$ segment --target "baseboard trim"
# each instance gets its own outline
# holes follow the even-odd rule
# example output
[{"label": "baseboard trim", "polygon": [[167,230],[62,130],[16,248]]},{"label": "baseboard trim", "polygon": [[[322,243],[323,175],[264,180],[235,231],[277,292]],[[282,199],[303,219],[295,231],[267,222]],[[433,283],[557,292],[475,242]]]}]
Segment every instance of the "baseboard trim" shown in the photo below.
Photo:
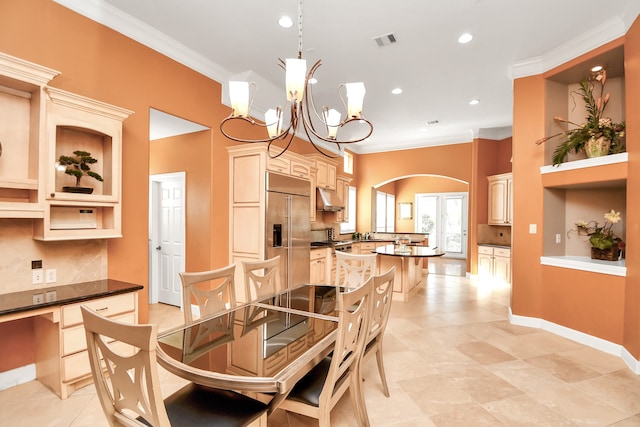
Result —
[{"label": "baseboard trim", "polygon": [[27,365],[7,371],[0,373],[0,390],[4,390],[36,379],[36,370],[35,363]]},{"label": "baseboard trim", "polygon": [[553,323],[543,319],[530,317],[526,316],[514,315],[509,306],[509,320],[511,324],[541,329],[571,340],[613,355],[621,358],[625,363],[635,374],[640,375],[640,362],[623,346],[564,326]]}]

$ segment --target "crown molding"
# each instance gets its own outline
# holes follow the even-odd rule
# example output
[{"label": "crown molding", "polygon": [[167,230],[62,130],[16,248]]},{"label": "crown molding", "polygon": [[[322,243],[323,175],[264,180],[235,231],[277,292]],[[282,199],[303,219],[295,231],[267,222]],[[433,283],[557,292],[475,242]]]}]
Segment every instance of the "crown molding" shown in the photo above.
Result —
[{"label": "crown molding", "polygon": [[540,56],[526,59],[511,66],[509,70],[509,74],[512,79],[526,77],[543,73],[565,63],[574,58],[591,51],[607,43],[625,35],[633,22],[640,12],[640,7],[636,5],[631,5],[627,10],[623,16],[611,19],[571,40],[560,45],[554,49]]},{"label": "crown molding", "polygon": [[77,13],[106,26],[158,52],[218,82],[226,82],[231,73],[223,67],[139,20],[100,0],[53,0],[57,3]]}]

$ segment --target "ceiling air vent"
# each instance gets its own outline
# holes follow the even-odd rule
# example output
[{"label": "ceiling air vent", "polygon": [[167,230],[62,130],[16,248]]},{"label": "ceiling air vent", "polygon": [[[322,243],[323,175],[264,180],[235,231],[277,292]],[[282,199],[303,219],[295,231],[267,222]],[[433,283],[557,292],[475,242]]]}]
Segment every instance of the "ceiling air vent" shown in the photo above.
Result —
[{"label": "ceiling air vent", "polygon": [[374,40],[378,46],[379,47],[387,46],[396,43],[397,41],[395,34],[391,33],[388,34],[376,37],[374,37]]}]

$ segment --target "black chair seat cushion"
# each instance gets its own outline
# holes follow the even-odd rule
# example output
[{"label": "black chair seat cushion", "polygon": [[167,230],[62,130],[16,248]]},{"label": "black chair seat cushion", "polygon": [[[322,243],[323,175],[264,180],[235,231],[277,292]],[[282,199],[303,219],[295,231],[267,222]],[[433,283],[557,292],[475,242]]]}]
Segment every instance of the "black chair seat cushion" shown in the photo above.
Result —
[{"label": "black chair seat cushion", "polygon": [[164,400],[168,416],[172,426],[182,426],[197,427],[204,426],[227,427],[244,427],[259,417],[267,410],[267,406],[261,402],[232,391],[211,388],[191,383],[176,392]]},{"label": "black chair seat cushion", "polygon": [[[332,359],[331,355],[326,357],[321,361],[294,386],[287,399],[297,401],[312,406],[319,407],[319,398],[325,383]],[[348,371],[340,377],[336,383],[335,388],[338,388],[345,379]]]}]

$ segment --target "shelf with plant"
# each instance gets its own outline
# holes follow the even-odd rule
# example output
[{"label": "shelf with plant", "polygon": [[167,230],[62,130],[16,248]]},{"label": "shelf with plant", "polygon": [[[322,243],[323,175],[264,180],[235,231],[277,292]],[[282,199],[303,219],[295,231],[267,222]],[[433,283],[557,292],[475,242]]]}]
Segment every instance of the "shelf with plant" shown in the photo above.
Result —
[{"label": "shelf with plant", "polygon": [[578,88],[570,93],[574,103],[574,108],[577,104],[574,97],[579,97],[584,104],[586,115],[585,122],[580,124],[561,116],[555,116],[553,121],[567,127],[564,131],[536,140],[538,145],[559,137],[561,142],[553,149],[552,160],[553,166],[557,166],[567,161],[570,154],[584,154],[588,158],[593,158],[625,152],[626,125],[624,121],[615,122],[604,114],[611,97],[610,92],[604,91],[607,79],[607,70],[603,68],[592,72],[589,76],[581,81]]},{"label": "shelf with plant", "polygon": [[[626,240],[624,223],[621,219],[626,216],[626,187],[578,188],[565,189],[545,189],[544,241],[544,253],[540,264],[621,276],[626,276],[626,262],[618,251],[607,259],[616,259],[613,261],[604,261],[594,256],[595,249],[605,251],[612,248],[621,250]],[[600,220],[582,220],[586,218],[602,218],[605,212],[604,223]]]}]

